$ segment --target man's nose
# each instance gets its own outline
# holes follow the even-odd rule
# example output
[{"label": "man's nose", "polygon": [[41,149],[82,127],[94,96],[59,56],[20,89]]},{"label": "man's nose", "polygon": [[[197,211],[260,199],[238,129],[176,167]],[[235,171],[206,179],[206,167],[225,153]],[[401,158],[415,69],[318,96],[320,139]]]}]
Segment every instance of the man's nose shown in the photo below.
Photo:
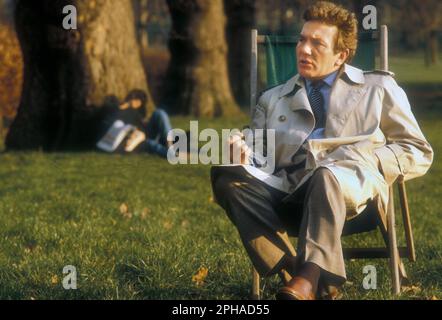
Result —
[{"label": "man's nose", "polygon": [[298,51],[298,53],[301,53],[307,55],[311,55],[311,46],[306,42],[299,42],[297,47]]}]

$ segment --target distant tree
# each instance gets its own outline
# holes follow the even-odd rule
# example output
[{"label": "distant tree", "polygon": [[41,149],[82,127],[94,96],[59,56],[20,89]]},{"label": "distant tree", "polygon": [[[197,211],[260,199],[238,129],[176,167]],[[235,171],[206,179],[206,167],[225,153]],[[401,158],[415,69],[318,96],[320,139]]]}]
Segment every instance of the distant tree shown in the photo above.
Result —
[{"label": "distant tree", "polygon": [[173,113],[184,114],[191,114],[195,116],[216,117],[224,115],[236,114],[239,110],[233,99],[228,77],[227,60],[227,46],[225,36],[226,17],[224,13],[223,0],[167,0],[172,19],[172,29],[169,42],[169,47],[171,55],[171,60],[167,75],[162,103]]},{"label": "distant tree", "polygon": [[280,29],[282,34],[291,34],[299,30],[291,30],[291,23],[294,17],[293,16],[293,7],[298,5],[297,1],[289,0],[279,0],[279,11]]},{"label": "distant tree", "polygon": [[438,35],[442,30],[442,2],[437,0],[403,0],[398,3],[402,9],[401,11],[402,15],[402,26],[406,33],[413,34],[419,38],[424,39],[426,51],[425,60],[427,66],[433,65],[438,63],[438,56],[439,52],[438,43]]},{"label": "distant tree", "polygon": [[4,129],[7,129],[8,123],[15,117],[20,99],[23,77],[23,61],[20,46],[13,28],[10,24],[4,24],[0,22],[0,139],[3,139],[4,135]]},{"label": "distant tree", "polygon": [[264,0],[255,0],[256,6],[257,23],[261,32],[268,34],[288,34],[292,35],[300,32],[300,28],[303,24],[302,16],[304,11],[307,7],[315,2],[311,0],[276,0],[272,1]]},{"label": "distant tree", "polygon": [[256,0],[224,0],[227,19],[227,32],[229,76],[232,89],[235,99],[240,105],[249,107],[250,99],[250,83],[251,35],[251,30],[256,27]]},{"label": "distant tree", "polygon": [[12,19],[14,4],[15,6],[14,0],[0,0],[0,23],[7,24],[11,23],[13,19]]},{"label": "distant tree", "polygon": [[148,22],[149,18],[148,4],[149,0],[132,0],[133,2],[135,17],[135,22],[138,41],[140,45],[142,52],[146,52],[149,46],[149,37],[147,27]]},{"label": "distant tree", "polygon": [[[133,12],[130,0],[18,0],[15,17],[17,33],[21,44],[25,63],[23,92],[19,110],[6,139],[7,149],[29,149],[58,150],[67,148],[92,147],[96,141],[96,119],[99,108],[106,96],[114,95],[121,99],[133,88],[148,89],[142,65],[135,33]],[[78,13],[78,30],[66,30],[61,26],[65,16],[62,9],[67,5],[75,5]]]}]

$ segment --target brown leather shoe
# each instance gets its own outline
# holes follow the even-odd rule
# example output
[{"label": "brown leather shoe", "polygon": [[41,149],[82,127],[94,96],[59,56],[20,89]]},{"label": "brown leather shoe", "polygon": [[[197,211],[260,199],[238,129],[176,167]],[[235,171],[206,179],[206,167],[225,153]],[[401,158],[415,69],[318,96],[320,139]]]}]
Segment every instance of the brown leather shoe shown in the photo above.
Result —
[{"label": "brown leather shoe", "polygon": [[312,289],[312,286],[309,281],[301,277],[294,277],[288,284],[288,285],[284,287],[280,290],[276,296],[277,300],[315,300],[315,294]]}]

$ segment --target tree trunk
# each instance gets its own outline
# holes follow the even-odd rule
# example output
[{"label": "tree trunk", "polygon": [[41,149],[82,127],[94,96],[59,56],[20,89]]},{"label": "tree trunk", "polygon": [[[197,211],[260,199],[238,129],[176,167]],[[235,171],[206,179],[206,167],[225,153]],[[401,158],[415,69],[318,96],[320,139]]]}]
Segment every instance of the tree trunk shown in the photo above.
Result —
[{"label": "tree trunk", "polygon": [[[0,139],[2,139],[3,141],[4,131],[3,120],[3,116],[0,112]],[[0,145],[1,147],[1,143]]]},{"label": "tree trunk", "polygon": [[251,48],[251,29],[256,28],[256,4],[254,0],[239,0],[235,1],[229,0],[225,0],[225,8],[228,21],[227,26],[228,60],[230,81],[233,93],[236,100],[242,107],[249,107],[250,99],[250,70]]},{"label": "tree trunk", "polygon": [[171,60],[166,80],[162,104],[171,112],[177,114],[191,114],[195,116],[215,117],[235,114],[239,111],[233,99],[228,79],[227,64],[227,47],[225,39],[225,17],[222,0],[167,0],[173,23],[169,45],[171,56]]},{"label": "tree trunk", "polygon": [[282,0],[281,0],[279,4],[279,11],[280,29],[280,34],[287,34],[288,29],[287,16],[287,5],[286,1]]},{"label": "tree trunk", "polygon": [[[23,94],[17,116],[13,123],[6,140],[7,149],[41,149],[49,151],[55,150],[91,147],[95,145],[97,138],[97,123],[100,107],[106,97],[115,96],[121,100],[131,90],[135,88],[147,90],[147,84],[136,40],[132,7],[130,0],[43,0],[39,1],[29,0],[18,0],[16,11],[16,28],[23,52],[25,65]],[[64,18],[63,7],[72,4],[77,8],[78,18],[78,30],[65,30],[62,23]]]}]

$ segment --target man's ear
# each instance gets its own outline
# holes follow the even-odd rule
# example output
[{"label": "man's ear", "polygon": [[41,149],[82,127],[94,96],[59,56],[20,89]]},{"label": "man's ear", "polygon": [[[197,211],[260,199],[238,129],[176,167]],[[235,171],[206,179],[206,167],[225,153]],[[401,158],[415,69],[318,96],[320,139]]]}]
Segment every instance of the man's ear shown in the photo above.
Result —
[{"label": "man's ear", "polygon": [[349,57],[350,51],[349,49],[345,49],[338,54],[338,58],[335,63],[335,66],[341,66],[346,62],[348,57]]}]

